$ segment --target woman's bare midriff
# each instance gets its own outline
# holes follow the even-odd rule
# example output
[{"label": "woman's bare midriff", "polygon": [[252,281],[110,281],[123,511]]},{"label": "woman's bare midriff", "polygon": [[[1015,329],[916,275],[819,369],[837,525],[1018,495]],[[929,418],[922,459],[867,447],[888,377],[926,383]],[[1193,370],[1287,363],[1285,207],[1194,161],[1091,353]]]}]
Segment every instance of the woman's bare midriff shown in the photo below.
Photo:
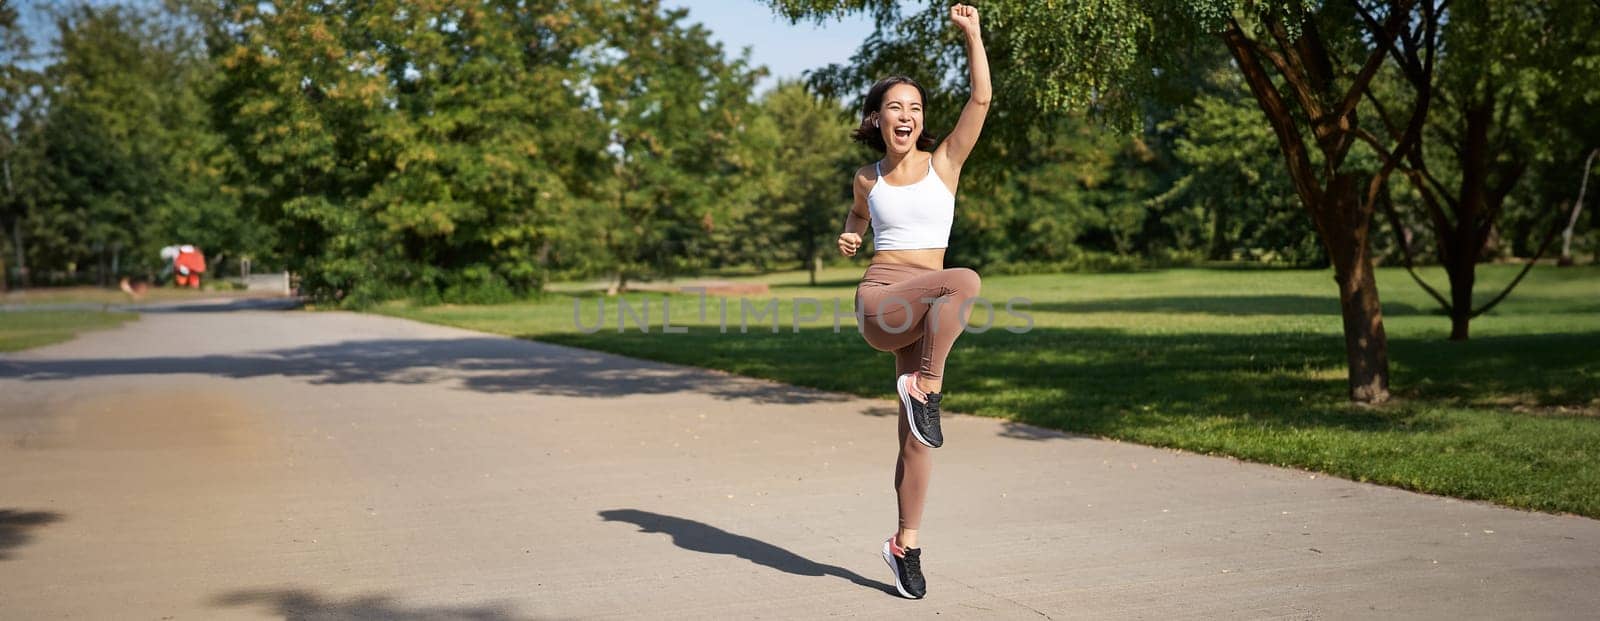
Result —
[{"label": "woman's bare midriff", "polygon": [[912,266],[938,270],[944,268],[944,260],[945,248],[930,248],[928,249],[894,250],[879,250],[874,253],[872,263],[880,263]]}]

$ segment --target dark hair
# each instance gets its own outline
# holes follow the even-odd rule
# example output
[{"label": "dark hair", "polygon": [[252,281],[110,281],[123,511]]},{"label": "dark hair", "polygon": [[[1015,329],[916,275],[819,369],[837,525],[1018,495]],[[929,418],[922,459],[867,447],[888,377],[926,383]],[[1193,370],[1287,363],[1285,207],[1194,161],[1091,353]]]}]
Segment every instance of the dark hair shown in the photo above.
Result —
[{"label": "dark hair", "polygon": [[[874,84],[869,91],[863,104],[861,124],[852,133],[853,140],[881,152],[886,152],[887,148],[879,128],[874,126],[871,121],[872,114],[878,111],[888,90],[894,86],[901,84],[908,84],[916,88],[925,108],[927,100],[926,92],[921,85],[911,78],[901,75],[895,75],[883,79]],[[937,143],[937,138],[927,131],[925,123],[923,131],[919,136],[916,147],[922,150],[931,150]]]}]

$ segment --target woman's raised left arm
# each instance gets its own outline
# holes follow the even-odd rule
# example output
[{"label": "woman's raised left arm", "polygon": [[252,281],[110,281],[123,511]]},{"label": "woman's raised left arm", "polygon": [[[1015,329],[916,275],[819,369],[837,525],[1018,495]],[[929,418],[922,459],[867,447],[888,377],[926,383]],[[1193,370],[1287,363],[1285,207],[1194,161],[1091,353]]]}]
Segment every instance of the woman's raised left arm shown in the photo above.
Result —
[{"label": "woman's raised left arm", "polygon": [[991,102],[992,94],[988,64],[982,41],[978,10],[974,7],[959,4],[951,7],[951,19],[963,32],[967,48],[971,93],[955,127],[938,148],[952,171],[959,171],[971,153],[979,136]]}]

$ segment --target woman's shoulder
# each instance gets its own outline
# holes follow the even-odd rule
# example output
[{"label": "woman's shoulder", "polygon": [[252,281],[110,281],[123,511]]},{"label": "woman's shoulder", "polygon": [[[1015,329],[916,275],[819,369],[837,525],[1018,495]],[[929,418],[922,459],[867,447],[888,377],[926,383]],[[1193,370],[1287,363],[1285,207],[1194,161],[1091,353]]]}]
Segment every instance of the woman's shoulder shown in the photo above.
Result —
[{"label": "woman's shoulder", "polygon": [[854,184],[857,188],[865,190],[874,185],[878,178],[878,172],[874,163],[868,163],[859,168],[855,173],[853,179]]}]

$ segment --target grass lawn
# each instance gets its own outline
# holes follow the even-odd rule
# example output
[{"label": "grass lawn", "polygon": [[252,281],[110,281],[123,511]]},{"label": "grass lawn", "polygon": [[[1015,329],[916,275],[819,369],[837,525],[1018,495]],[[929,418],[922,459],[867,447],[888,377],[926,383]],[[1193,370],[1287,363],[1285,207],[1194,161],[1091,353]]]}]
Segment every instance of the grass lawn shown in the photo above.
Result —
[{"label": "grass lawn", "polygon": [[[1085,434],[1322,471],[1357,480],[1532,509],[1600,517],[1600,267],[1539,267],[1493,312],[1474,320],[1469,342],[1448,342],[1449,321],[1401,269],[1382,269],[1378,275],[1389,339],[1393,401],[1377,408],[1347,403],[1343,343],[1332,271],[1248,269],[1187,269],[1132,273],[1028,275],[985,278],[983,296],[997,305],[993,329],[961,336],[946,368],[946,409]],[[862,266],[829,269],[814,288],[799,271],[749,278],[771,283],[781,329],[773,334],[770,316],[739,332],[740,298],[729,298],[729,328],[719,329],[721,298],[708,298],[707,318],[702,322],[698,296],[623,295],[635,312],[648,304],[650,331],[618,330],[617,299],[605,299],[605,328],[586,335],[575,323],[575,303],[584,327],[594,327],[601,296],[555,293],[534,301],[494,306],[382,306],[379,313],[664,361],[700,366],[869,397],[892,397],[893,358],[864,344],[847,314],[833,330],[833,299],[848,314]],[[1517,266],[1482,266],[1478,277],[1480,301],[1514,277]],[[1004,302],[1013,297],[1027,298],[1031,329],[1019,334],[1027,321],[1005,313]],[[821,319],[790,328],[797,305],[802,320],[813,313],[803,297],[822,299]],[[661,303],[670,298],[672,325],[689,327],[685,334],[662,333]],[[1424,274],[1443,287],[1442,270]],[[767,301],[745,297],[757,309]]]},{"label": "grass lawn", "polygon": [[[19,306],[77,304],[129,304],[137,302],[119,289],[88,286],[42,287],[11,291],[0,295],[0,305]],[[199,290],[166,286],[149,288],[138,302],[147,303],[167,303],[210,298],[244,296],[246,292],[227,290]]]},{"label": "grass lawn", "polygon": [[137,318],[137,314],[114,312],[74,311],[21,311],[17,312],[0,312],[0,352],[10,352],[69,340],[83,331],[116,327],[127,321]]}]

